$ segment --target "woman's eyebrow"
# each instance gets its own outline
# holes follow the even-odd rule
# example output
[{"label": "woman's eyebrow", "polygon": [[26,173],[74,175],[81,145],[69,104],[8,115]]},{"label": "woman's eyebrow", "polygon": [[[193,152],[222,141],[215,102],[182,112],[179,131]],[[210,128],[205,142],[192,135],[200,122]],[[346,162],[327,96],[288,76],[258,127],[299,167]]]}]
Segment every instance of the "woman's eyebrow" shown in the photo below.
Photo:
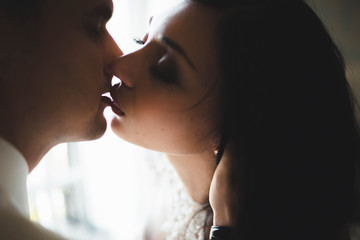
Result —
[{"label": "woman's eyebrow", "polygon": [[197,71],[197,69],[181,46],[172,40],[167,37],[162,36],[160,39],[162,43],[172,48],[179,53],[179,54],[183,56],[186,61],[194,71]]}]

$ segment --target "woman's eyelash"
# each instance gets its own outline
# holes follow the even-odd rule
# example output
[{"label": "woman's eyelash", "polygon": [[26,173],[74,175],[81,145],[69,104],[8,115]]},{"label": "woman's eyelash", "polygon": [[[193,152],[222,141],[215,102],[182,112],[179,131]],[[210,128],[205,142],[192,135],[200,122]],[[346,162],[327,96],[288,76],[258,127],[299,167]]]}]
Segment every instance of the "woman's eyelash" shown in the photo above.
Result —
[{"label": "woman's eyelash", "polygon": [[135,37],[132,39],[136,42],[135,43],[142,45],[146,44],[145,43],[144,41],[136,37]]}]

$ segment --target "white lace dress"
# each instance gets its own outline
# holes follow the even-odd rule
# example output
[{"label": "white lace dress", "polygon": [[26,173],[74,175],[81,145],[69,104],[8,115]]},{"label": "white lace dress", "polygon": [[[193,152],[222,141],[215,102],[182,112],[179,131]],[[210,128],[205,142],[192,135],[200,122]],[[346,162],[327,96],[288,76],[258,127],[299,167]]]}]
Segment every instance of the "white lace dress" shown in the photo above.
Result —
[{"label": "white lace dress", "polygon": [[[193,201],[189,196],[176,172],[170,164],[166,166],[159,173],[166,183],[167,193],[169,197],[165,203],[165,211],[166,215],[165,220],[160,229],[166,234],[166,240],[204,240],[207,238],[210,227],[212,224],[212,213],[208,204],[199,204]],[[206,234],[203,234],[205,230]]]}]

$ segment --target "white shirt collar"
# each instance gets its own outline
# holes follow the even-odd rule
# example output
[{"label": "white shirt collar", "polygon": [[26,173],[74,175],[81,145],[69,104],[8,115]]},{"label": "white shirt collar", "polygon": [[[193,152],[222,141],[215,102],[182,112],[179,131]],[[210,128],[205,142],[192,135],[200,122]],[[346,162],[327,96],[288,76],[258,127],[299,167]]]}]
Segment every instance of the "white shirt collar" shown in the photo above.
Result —
[{"label": "white shirt collar", "polygon": [[27,163],[25,159],[19,151],[7,141],[0,137],[0,207],[8,207],[9,204],[17,210],[24,216],[28,218],[29,216],[29,210],[27,194],[27,178],[29,171]]}]

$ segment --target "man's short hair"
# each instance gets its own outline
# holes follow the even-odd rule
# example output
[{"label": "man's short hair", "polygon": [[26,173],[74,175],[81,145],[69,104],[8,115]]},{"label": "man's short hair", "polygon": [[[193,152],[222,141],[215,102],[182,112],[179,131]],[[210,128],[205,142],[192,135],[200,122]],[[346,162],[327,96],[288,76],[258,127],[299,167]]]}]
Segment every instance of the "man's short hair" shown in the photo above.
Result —
[{"label": "man's short hair", "polygon": [[25,18],[29,16],[37,16],[39,15],[41,11],[40,11],[42,4],[45,0],[0,0],[0,8],[1,12],[8,14],[10,16],[18,17],[21,18]]}]

